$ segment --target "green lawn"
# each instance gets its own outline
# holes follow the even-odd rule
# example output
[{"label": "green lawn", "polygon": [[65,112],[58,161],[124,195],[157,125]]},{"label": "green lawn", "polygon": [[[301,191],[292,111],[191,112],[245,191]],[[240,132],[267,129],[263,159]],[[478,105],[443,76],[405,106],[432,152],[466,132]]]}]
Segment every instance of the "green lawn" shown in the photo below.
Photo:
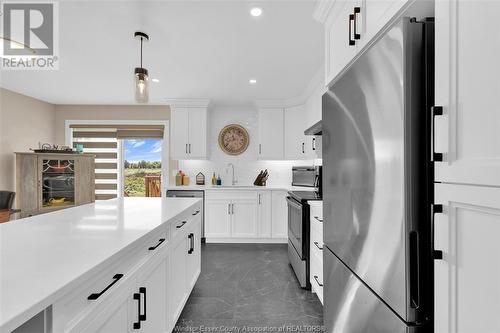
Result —
[{"label": "green lawn", "polygon": [[145,197],[145,182],[144,177],[147,175],[161,175],[161,169],[131,169],[129,168],[124,170],[125,176],[124,189],[128,196],[135,197]]}]

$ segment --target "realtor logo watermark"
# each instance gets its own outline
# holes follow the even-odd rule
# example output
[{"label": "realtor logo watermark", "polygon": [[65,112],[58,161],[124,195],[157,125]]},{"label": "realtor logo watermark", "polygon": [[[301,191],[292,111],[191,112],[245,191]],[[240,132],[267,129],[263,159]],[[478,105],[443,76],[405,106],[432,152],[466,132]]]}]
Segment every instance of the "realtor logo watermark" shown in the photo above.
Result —
[{"label": "realtor logo watermark", "polygon": [[1,11],[2,29],[2,48],[0,68],[3,70],[54,70],[58,69],[59,56],[58,51],[58,2],[29,2],[7,1],[2,3]]}]

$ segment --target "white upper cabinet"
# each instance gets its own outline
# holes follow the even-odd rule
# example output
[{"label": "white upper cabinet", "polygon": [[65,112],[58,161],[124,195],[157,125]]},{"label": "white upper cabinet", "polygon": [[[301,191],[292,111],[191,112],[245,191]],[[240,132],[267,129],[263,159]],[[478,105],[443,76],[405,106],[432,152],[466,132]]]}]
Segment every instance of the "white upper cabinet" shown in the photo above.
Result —
[{"label": "white upper cabinet", "polygon": [[286,108],[284,113],[285,125],[285,159],[290,160],[311,159],[315,158],[315,153],[313,149],[313,137],[304,135],[305,128],[307,129],[305,120],[307,113],[306,104],[302,105]]},{"label": "white upper cabinet", "polygon": [[337,77],[337,76],[373,37],[375,37],[386,24],[406,5],[412,4],[415,0],[345,0],[343,1],[321,1],[319,2],[314,15],[316,19],[324,24],[325,28],[325,83],[328,84]]},{"label": "white upper cabinet", "polygon": [[189,133],[188,152],[189,158],[194,159],[200,159],[207,158],[207,143],[208,139],[207,124],[207,108],[189,108]]},{"label": "white upper cabinet", "polygon": [[258,159],[282,160],[284,156],[284,129],[283,108],[264,108],[258,111],[259,140],[258,145]]},{"label": "white upper cabinet", "polygon": [[207,148],[208,136],[208,118],[208,111],[206,107],[171,107],[171,122],[170,126],[171,134],[171,158],[179,160],[194,159],[204,159],[208,157]]},{"label": "white upper cabinet", "polygon": [[500,113],[498,99],[500,88],[499,74],[500,70],[500,20],[500,1],[462,1],[435,1],[435,32],[436,36],[435,55],[435,105],[442,106],[443,114],[435,117],[435,152],[443,154],[443,162],[435,164],[435,181],[494,186],[500,186]]}]

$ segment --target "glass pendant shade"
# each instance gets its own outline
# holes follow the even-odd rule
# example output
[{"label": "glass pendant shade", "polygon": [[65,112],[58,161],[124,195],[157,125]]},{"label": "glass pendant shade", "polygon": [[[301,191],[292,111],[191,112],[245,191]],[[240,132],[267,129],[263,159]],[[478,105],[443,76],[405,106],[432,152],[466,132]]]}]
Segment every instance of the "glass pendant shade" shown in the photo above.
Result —
[{"label": "glass pendant shade", "polygon": [[149,99],[149,80],[148,73],[147,69],[143,68],[135,68],[135,98],[138,103],[147,103]]}]

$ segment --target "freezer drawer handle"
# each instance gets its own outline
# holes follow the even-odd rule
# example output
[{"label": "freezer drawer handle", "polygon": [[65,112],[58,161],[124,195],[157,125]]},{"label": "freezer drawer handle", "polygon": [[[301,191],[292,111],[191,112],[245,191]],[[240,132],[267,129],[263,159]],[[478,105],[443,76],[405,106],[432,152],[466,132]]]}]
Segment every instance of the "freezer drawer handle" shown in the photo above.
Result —
[{"label": "freezer drawer handle", "polygon": [[315,219],[321,223],[323,223],[323,219],[321,219],[317,216],[314,216]]},{"label": "freezer drawer handle", "polygon": [[351,38],[352,34],[351,27],[352,27],[352,23],[354,20],[354,14],[349,14],[349,26],[348,30],[349,36],[348,41],[349,39],[349,46],[353,46],[355,45],[355,41]]},{"label": "freezer drawer handle", "polygon": [[158,244],[154,246],[148,248],[149,251],[153,251],[154,250],[164,242],[165,240],[166,239],[162,238],[160,240],[159,238]]},{"label": "freezer drawer handle", "polygon": [[359,40],[361,36],[359,35],[361,34],[357,33],[357,13],[358,15],[361,11],[361,8],[359,7],[354,7],[354,24],[353,22],[354,28],[354,38],[355,40]]},{"label": "freezer drawer handle", "polygon": [[179,229],[183,227],[187,222],[188,221],[184,221],[179,225],[175,227],[178,229]]},{"label": "freezer drawer handle", "polygon": [[198,209],[196,212],[191,215],[193,216],[197,215],[200,211]]},{"label": "freezer drawer handle", "polygon": [[323,284],[319,282],[318,277],[319,276],[314,275],[314,278],[317,284],[321,287],[323,287]]},{"label": "freezer drawer handle", "polygon": [[140,329],[141,327],[141,313],[140,315],[141,309],[141,294],[139,293],[134,293],[133,295],[133,299],[137,301],[138,308],[137,315],[138,313],[138,317],[137,322],[134,322],[133,325],[133,329]]},{"label": "freezer drawer handle", "polygon": [[318,243],[319,242],[314,242],[315,246],[320,250],[322,251],[323,249],[323,247],[320,247]]},{"label": "freezer drawer handle", "polygon": [[100,292],[98,293],[94,293],[88,296],[87,300],[96,300],[107,291],[117,282],[125,275],[122,274],[115,274],[113,277],[113,282],[112,282],[104,289]]}]

